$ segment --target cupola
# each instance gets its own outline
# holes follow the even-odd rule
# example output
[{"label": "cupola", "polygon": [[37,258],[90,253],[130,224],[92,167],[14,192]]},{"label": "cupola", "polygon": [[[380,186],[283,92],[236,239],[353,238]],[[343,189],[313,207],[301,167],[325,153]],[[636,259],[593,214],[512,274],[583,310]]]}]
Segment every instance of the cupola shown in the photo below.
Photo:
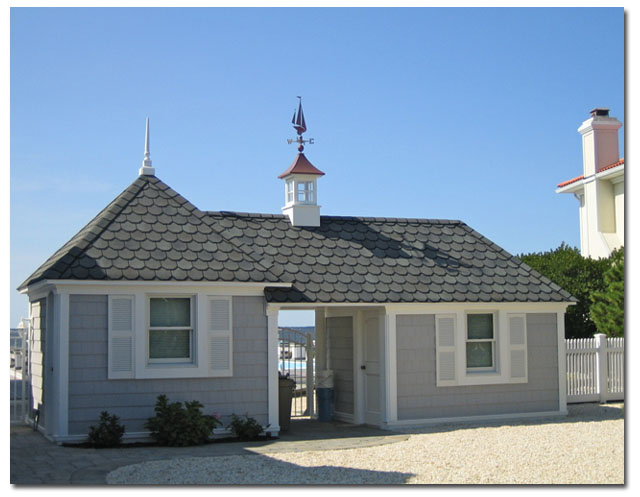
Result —
[{"label": "cupola", "polygon": [[287,142],[298,144],[298,155],[291,165],[278,177],[284,181],[285,187],[285,206],[281,209],[289,218],[292,226],[306,226],[311,227],[320,226],[320,207],[317,202],[318,200],[317,179],[325,174],[310,163],[303,152],[305,143],[313,144],[313,139],[304,140],[301,135],[307,130],[300,99],[298,109],[293,115],[292,123],[298,135],[297,139],[291,139]]}]

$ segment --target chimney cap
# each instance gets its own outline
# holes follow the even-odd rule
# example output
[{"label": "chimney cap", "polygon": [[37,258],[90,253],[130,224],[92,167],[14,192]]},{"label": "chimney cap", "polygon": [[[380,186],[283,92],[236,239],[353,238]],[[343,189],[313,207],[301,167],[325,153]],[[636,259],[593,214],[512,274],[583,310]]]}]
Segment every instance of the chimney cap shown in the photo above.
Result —
[{"label": "chimney cap", "polygon": [[605,108],[594,108],[594,109],[590,111],[591,116],[594,117],[598,117],[600,116],[605,117],[609,117],[609,110],[611,109]]}]

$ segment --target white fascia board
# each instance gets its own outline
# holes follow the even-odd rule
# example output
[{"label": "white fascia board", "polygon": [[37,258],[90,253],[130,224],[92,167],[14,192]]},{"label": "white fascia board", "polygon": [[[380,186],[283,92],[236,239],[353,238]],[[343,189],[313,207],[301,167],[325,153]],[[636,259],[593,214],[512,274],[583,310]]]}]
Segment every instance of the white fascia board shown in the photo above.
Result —
[{"label": "white fascia board", "polygon": [[362,310],[374,310],[384,308],[386,314],[446,314],[458,311],[485,311],[489,312],[498,311],[511,312],[548,313],[565,312],[568,306],[576,304],[576,302],[566,302],[507,302],[503,303],[491,302],[430,303],[382,303],[378,304],[368,303],[319,303],[315,304],[303,303],[268,303],[267,308],[278,310],[307,310],[324,309],[328,316],[334,317],[351,315],[353,307]]},{"label": "white fascia board", "polygon": [[581,193],[584,189],[585,178],[583,178],[575,182],[570,184],[563,187],[558,188],[554,191],[557,193]]},{"label": "white fascia board", "polygon": [[402,303],[386,304],[386,309],[387,313],[401,314],[446,314],[458,311],[474,311],[478,312],[482,311],[493,312],[491,311],[542,313],[547,312],[564,312],[568,305],[576,305],[572,302],[462,302],[460,303]]},{"label": "white fascia board", "polygon": [[442,303],[342,303],[334,303],[320,302],[315,304],[311,303],[267,303],[268,308],[283,310],[313,310],[322,308],[329,312],[333,309],[344,308],[358,308],[365,311],[367,307],[371,310],[385,308],[387,313],[402,314],[419,314],[450,313],[458,310],[491,311],[500,310],[512,312],[523,310],[527,312],[554,312],[565,311],[569,305],[575,305],[575,302],[566,301],[566,302],[468,302]]},{"label": "white fascia board", "polygon": [[612,180],[618,177],[624,178],[624,164],[620,164],[620,165],[615,167],[598,172],[595,176],[599,179],[605,179]]},{"label": "white fascia board", "polygon": [[[204,290],[213,295],[263,296],[265,287],[291,288],[292,283],[287,283],[220,282],[166,281],[111,281],[89,280],[45,280],[34,285],[34,289],[42,283],[48,288],[52,288],[57,291],[72,292],[80,292],[84,294],[125,293],[130,293],[135,290],[150,292],[165,292],[172,289],[180,289],[180,291],[187,291],[200,292]],[[28,289],[30,296],[32,290]]]}]

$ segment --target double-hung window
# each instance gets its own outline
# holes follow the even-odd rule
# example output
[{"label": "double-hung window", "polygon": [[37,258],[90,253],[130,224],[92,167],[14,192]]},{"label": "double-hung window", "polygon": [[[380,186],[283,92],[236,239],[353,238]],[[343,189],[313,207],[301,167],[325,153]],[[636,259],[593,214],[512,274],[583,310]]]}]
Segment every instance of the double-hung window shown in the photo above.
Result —
[{"label": "double-hung window", "polygon": [[512,312],[507,309],[491,311],[462,310],[447,314],[435,314],[436,382],[437,386],[473,385],[511,383],[524,383],[528,381],[527,346],[527,314],[516,309]]},{"label": "double-hung window", "polygon": [[193,302],[191,297],[150,297],[149,302],[149,328],[148,357],[149,363],[192,363],[194,359],[194,351]]},{"label": "double-hung window", "polygon": [[494,322],[494,315],[491,313],[472,313],[467,314],[466,347],[466,366],[468,371],[494,371],[496,368],[496,336]]}]

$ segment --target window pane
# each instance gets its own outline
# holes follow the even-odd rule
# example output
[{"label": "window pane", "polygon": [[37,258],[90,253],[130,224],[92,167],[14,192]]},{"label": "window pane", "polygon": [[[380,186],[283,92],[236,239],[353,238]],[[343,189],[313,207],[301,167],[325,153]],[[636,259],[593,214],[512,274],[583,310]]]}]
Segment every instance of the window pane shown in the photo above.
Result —
[{"label": "window pane", "polygon": [[191,356],[190,335],[192,330],[150,330],[149,349],[149,359],[189,359]]},{"label": "window pane", "polygon": [[467,368],[484,367],[493,367],[493,361],[492,357],[493,353],[493,346],[492,342],[478,342],[474,343],[467,343],[466,347],[467,357]]},{"label": "window pane", "polygon": [[150,298],[150,327],[166,327],[181,326],[190,327],[191,302],[191,298]]},{"label": "window pane", "polygon": [[468,331],[467,329],[468,339],[493,339],[493,314],[469,314],[467,317]]}]

